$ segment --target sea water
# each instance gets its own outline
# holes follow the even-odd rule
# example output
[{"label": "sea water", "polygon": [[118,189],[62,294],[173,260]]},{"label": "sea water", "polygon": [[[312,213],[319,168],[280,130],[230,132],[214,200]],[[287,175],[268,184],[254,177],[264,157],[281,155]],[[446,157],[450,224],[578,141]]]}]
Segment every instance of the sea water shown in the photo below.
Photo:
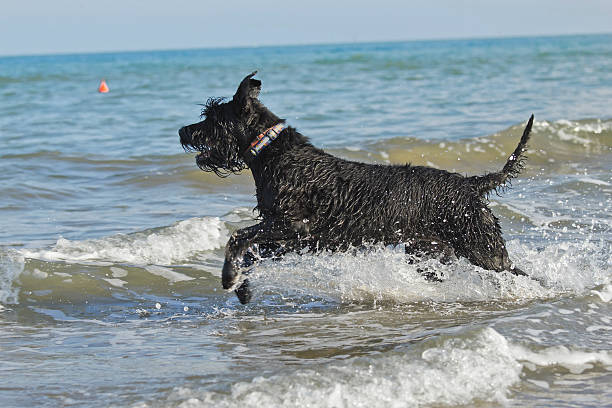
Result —
[{"label": "sea water", "polygon": [[[169,51],[0,58],[0,407],[40,406],[117,407],[249,407],[580,406],[599,407],[612,404],[612,149],[612,35]],[[415,266],[407,263],[401,246],[343,253],[295,254],[256,265],[250,276],[255,296],[245,307],[219,285],[224,246],[232,231],[257,222],[253,183],[249,172],[223,179],[197,170],[193,155],[180,148],[177,128],[198,121],[202,103],[212,96],[231,97],[241,79],[255,69],[263,83],[261,101],[323,149],[346,159],[374,163],[428,165],[470,175],[499,170],[516,145],[531,112],[536,117],[524,172],[504,194],[490,196],[490,205],[501,222],[511,259],[532,277],[519,277],[482,270],[463,259],[448,265],[426,260],[442,282],[425,281]],[[97,94],[97,85],[104,77],[110,88],[109,94]]]}]

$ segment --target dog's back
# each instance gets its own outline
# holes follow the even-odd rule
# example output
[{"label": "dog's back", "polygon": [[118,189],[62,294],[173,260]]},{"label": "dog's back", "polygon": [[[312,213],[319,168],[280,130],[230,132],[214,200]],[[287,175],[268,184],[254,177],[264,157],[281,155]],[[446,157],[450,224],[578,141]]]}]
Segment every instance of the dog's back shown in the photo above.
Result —
[{"label": "dog's back", "polygon": [[367,164],[340,159],[314,147],[293,128],[285,129],[284,140],[262,158],[263,167],[255,169],[258,192],[258,208],[264,217],[283,217],[300,229],[302,242],[312,248],[321,249],[340,250],[369,243],[393,244],[418,240],[425,240],[448,243],[458,256],[464,256],[474,263],[489,269],[500,270],[509,269],[510,265],[498,221],[487,206],[485,194],[500,186],[519,172],[532,123],[533,116],[528,123],[520,142],[501,172],[471,177],[429,167]]}]

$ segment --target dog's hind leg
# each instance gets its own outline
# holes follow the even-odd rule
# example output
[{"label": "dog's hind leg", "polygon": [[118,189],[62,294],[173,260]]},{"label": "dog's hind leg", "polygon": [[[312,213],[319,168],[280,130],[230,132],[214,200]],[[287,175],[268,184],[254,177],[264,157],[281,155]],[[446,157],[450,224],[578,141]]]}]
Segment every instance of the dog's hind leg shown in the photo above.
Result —
[{"label": "dog's hind leg", "polygon": [[510,260],[506,249],[504,245],[503,249],[504,255],[503,254],[502,265],[502,270],[507,271],[517,276],[527,276],[529,275],[522,270],[514,265]]}]

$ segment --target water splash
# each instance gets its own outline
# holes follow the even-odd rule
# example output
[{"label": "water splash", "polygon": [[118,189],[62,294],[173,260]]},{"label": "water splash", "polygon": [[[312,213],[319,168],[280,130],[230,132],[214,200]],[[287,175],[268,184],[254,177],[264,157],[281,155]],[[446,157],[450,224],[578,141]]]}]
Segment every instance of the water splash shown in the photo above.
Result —
[{"label": "water splash", "polygon": [[[507,272],[499,273],[482,269],[471,264],[465,259],[446,265],[430,259],[413,265],[408,263],[403,247],[387,248],[377,248],[370,251],[357,251],[353,253],[290,254],[277,261],[267,260],[254,268],[249,277],[257,296],[278,295],[308,299],[314,297],[340,302],[375,303],[402,303],[428,301],[443,302],[487,301],[492,300],[524,300],[552,297],[569,292],[579,294],[590,288],[610,282],[612,277],[608,245],[603,242],[567,243],[552,243],[542,249],[535,249],[514,239],[508,243],[510,253],[519,261],[518,266],[533,277],[515,276]],[[419,270],[433,271],[441,281],[437,282],[428,281]]]},{"label": "water splash", "polygon": [[[0,251],[0,304],[14,304],[18,303],[19,287],[15,286],[14,284],[24,269],[24,257],[12,249],[8,251]],[[0,311],[4,308],[0,306]]]}]

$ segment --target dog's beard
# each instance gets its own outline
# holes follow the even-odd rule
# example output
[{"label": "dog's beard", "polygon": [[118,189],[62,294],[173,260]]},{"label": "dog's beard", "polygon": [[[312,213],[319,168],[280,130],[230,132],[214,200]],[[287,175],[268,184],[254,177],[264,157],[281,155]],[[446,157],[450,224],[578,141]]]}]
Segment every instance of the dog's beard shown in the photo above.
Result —
[{"label": "dog's beard", "polygon": [[247,167],[240,153],[239,148],[236,144],[230,143],[222,146],[203,146],[199,149],[199,153],[196,157],[196,163],[201,170],[208,172],[213,172],[220,177],[226,177],[233,173],[238,173]]},{"label": "dog's beard", "polygon": [[203,109],[201,117],[206,117],[199,128],[192,134],[187,149],[197,151],[196,162],[200,169],[207,172],[214,172],[217,176],[226,177],[230,174],[239,172],[248,167],[243,158],[238,139],[246,139],[244,127],[235,118],[231,117],[232,110],[222,103],[222,98],[210,98]]}]

